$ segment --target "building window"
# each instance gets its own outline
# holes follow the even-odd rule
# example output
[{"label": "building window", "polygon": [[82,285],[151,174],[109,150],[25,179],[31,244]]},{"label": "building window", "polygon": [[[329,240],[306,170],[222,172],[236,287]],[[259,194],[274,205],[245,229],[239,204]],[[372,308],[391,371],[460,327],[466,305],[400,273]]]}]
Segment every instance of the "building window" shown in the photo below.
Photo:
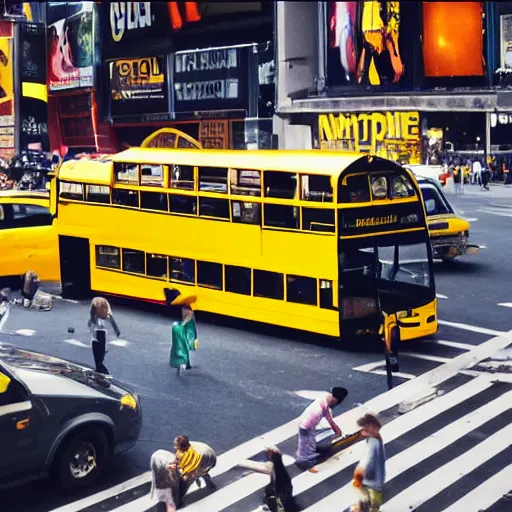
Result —
[{"label": "building window", "polygon": [[216,263],[201,261],[197,261],[197,282],[199,286],[200,286],[222,290],[223,286],[223,274],[222,265]]},{"label": "building window", "polygon": [[139,167],[137,164],[127,163],[114,163],[114,167],[115,181],[118,183],[128,184],[139,185]]},{"label": "building window", "polygon": [[306,231],[325,232],[335,233],[335,211],[330,209],[310,208],[303,207],[302,210],[302,229]]},{"label": "building window", "polygon": [[283,300],[284,298],[284,276],[280,273],[258,270],[254,270],[254,296]]},{"label": "building window", "polygon": [[120,249],[116,247],[108,246],[96,246],[96,266],[109,268],[116,269],[120,269]]},{"label": "building window", "polygon": [[320,307],[324,309],[335,309],[334,305],[333,296],[333,281],[329,280],[320,279]]},{"label": "building window", "polygon": [[201,167],[199,170],[199,190],[202,191],[208,192],[227,193],[227,176],[228,172],[226,168]]},{"label": "building window", "polygon": [[192,259],[184,258],[170,257],[170,279],[176,281],[188,283],[195,283],[195,261]]},{"label": "building window", "polygon": [[225,268],[225,290],[228,292],[246,295],[251,295],[251,269],[243,267],[226,265]]},{"label": "building window", "polygon": [[171,213],[193,215],[197,215],[197,201],[196,197],[191,196],[171,195],[170,198],[170,209]]},{"label": "building window", "polygon": [[139,208],[139,195],[138,191],[134,190],[118,189],[114,188],[113,191],[113,204],[122,206]]},{"label": "building window", "polygon": [[170,187],[175,188],[187,190],[195,190],[194,183],[194,167],[187,165],[173,165],[169,174],[170,182]]},{"label": "building window", "polygon": [[291,275],[287,275],[287,301],[300,304],[317,305],[317,280],[313,278],[297,276]]},{"label": "building window", "polygon": [[297,176],[295,173],[272,171],[264,171],[264,182],[265,196],[270,197],[286,199],[294,199],[295,197],[297,186]]},{"label": "building window", "polygon": [[152,192],[141,191],[140,194],[141,205],[141,209],[155,210],[168,212],[168,195],[164,193]]},{"label": "building window", "polygon": [[226,199],[220,199],[199,197],[199,215],[202,216],[212,217],[226,219],[230,219],[229,205],[229,201]]},{"label": "building window", "polygon": [[284,205],[264,204],[264,222],[265,226],[293,229],[299,229],[299,211],[298,207]]},{"label": "building window", "polygon": [[106,186],[88,185],[87,188],[87,201],[92,202],[99,203],[110,204],[110,187]]},{"label": "building window", "polygon": [[148,253],[146,256],[146,272],[148,276],[160,278],[167,279],[168,263],[168,257],[163,255],[156,254],[152,254]]},{"label": "building window", "polygon": [[303,200],[321,202],[333,202],[333,189],[330,176],[314,175],[301,175],[301,199]]},{"label": "building window", "polygon": [[229,169],[231,193],[237,195],[246,195],[260,197],[261,195],[261,171]]},{"label": "building window", "polygon": [[135,250],[127,249],[122,249],[122,255],[123,271],[133,273],[145,274],[145,257],[144,252]]},{"label": "building window", "polygon": [[141,186],[163,186],[164,182],[164,166],[155,164],[141,164]]},{"label": "building window", "polygon": [[59,194],[61,199],[66,199],[77,200],[84,201],[84,188],[83,184],[77,183],[60,182],[60,192]]},{"label": "building window", "polygon": [[232,218],[233,222],[242,223],[261,225],[261,203],[254,203],[238,201],[232,201]]}]

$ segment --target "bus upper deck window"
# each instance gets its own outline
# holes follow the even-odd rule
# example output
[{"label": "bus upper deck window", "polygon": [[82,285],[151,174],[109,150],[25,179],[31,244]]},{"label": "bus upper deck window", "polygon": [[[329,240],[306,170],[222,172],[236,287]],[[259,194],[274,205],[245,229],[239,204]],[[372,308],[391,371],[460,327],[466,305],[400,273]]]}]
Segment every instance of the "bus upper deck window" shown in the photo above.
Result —
[{"label": "bus upper deck window", "polygon": [[65,199],[78,200],[83,201],[84,197],[84,186],[80,183],[76,183],[60,182],[60,195],[59,193],[60,198]]},{"label": "bus upper deck window", "polygon": [[187,190],[194,190],[194,167],[187,165],[173,165],[171,169],[170,176],[170,188],[177,188]]},{"label": "bus upper deck window", "polygon": [[119,183],[139,184],[139,167],[137,164],[125,163],[115,163],[114,166],[115,177],[115,181]]},{"label": "bus upper deck window", "polygon": [[260,197],[261,195],[261,171],[245,170],[229,169],[231,193],[237,195],[246,195]]},{"label": "bus upper deck window", "polygon": [[401,175],[391,177],[391,192],[392,198],[402,198],[413,197],[415,194],[414,189],[408,177]]},{"label": "bus upper deck window", "polygon": [[201,167],[199,170],[199,191],[222,193],[227,193],[228,173],[228,169],[226,168]]},{"label": "bus upper deck window", "polygon": [[370,193],[367,175],[354,175],[346,178],[346,185],[343,186],[343,181],[339,181],[341,183],[338,201],[341,203],[345,203],[370,202]]},{"label": "bus upper deck window", "polygon": [[371,176],[371,182],[372,194],[374,199],[386,199],[388,194],[388,183],[386,177],[382,176]]},{"label": "bus upper deck window", "polygon": [[303,200],[321,202],[333,202],[333,189],[330,176],[316,175],[301,175],[301,199]]},{"label": "bus upper deck window", "polygon": [[141,164],[141,185],[146,186],[163,186],[164,174],[164,170],[163,165]]},{"label": "bus upper deck window", "polygon": [[297,184],[297,175],[294,173],[274,171],[264,171],[264,183],[265,197],[270,197],[286,199],[294,199],[296,194]]}]

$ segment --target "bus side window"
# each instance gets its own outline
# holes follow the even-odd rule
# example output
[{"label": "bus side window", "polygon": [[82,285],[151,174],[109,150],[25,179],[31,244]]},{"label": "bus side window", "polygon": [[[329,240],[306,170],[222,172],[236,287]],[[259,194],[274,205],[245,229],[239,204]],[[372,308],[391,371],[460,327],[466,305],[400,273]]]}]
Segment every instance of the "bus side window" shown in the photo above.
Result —
[{"label": "bus side window", "polygon": [[141,186],[163,186],[164,174],[164,166],[155,164],[141,164]]},{"label": "bus side window", "polygon": [[254,270],[254,296],[282,300],[284,299],[284,274],[259,270]]},{"label": "bus side window", "polygon": [[254,203],[239,201],[232,201],[232,218],[233,222],[238,223],[254,224],[259,225],[261,224],[261,205],[258,203]]},{"label": "bus side window", "polygon": [[37,205],[13,204],[12,207],[13,220],[12,225],[13,228],[23,228],[43,226],[47,226],[52,224],[52,216],[49,209],[45,207]]},{"label": "bus side window", "polygon": [[185,258],[170,257],[170,280],[195,284],[195,261],[191,259]]},{"label": "bus side window", "polygon": [[128,249],[122,249],[122,261],[123,271],[127,272],[143,274],[145,273],[145,255],[143,251],[134,250]]},{"label": "bus side window", "polygon": [[301,199],[306,201],[327,202],[333,202],[333,190],[330,176],[318,175],[301,175]]},{"label": "bus side window", "polygon": [[196,197],[188,196],[184,195],[180,195],[170,194],[170,209],[171,213],[193,215],[197,215],[197,201]]},{"label": "bus side window", "polygon": [[119,183],[128,184],[139,185],[139,167],[137,164],[127,163],[114,163],[114,168],[115,182]]},{"label": "bus side window", "polygon": [[225,290],[228,292],[246,295],[251,295],[251,269],[243,267],[237,266],[225,265]]},{"label": "bus side window", "polygon": [[155,210],[168,212],[168,195],[164,193],[142,191],[140,193],[141,209]]},{"label": "bus side window", "polygon": [[96,246],[96,267],[102,267],[116,269],[120,269],[120,249],[116,247],[108,246]]},{"label": "bus side window", "polygon": [[335,213],[332,209],[310,208],[302,207],[302,229],[306,231],[326,232],[335,233]]},{"label": "bus side window", "polygon": [[139,193],[135,190],[119,189],[113,188],[113,204],[123,206],[139,208]]},{"label": "bus side window", "polygon": [[286,199],[294,199],[295,197],[297,186],[297,174],[288,172],[268,171],[264,171],[264,183],[265,197],[270,197]]},{"label": "bus side window", "polygon": [[296,207],[286,205],[264,204],[264,223],[266,226],[277,227],[292,229],[299,229],[299,209]]},{"label": "bus side window", "polygon": [[333,282],[330,280],[320,279],[320,307],[324,309],[335,309],[334,305],[333,296]]},{"label": "bus side window", "polygon": [[148,253],[146,256],[146,267],[148,276],[160,278],[167,279],[168,267],[168,257],[163,255],[157,254],[152,254]]},{"label": "bus side window", "polygon": [[4,207],[1,205],[0,206],[0,229],[6,229],[7,227],[6,216],[4,211]]},{"label": "bus side window", "polygon": [[259,171],[245,170],[229,169],[230,183],[230,189],[232,194],[239,195],[246,195],[260,197],[261,195],[261,172]]},{"label": "bus side window", "polygon": [[110,186],[87,185],[87,201],[90,202],[101,203],[106,204],[110,204]]},{"label": "bus side window", "polygon": [[198,286],[217,289],[222,291],[223,285],[223,269],[221,264],[203,261],[197,261],[197,282]]},{"label": "bus side window", "polygon": [[194,190],[194,167],[187,165],[173,165],[170,170],[169,175],[170,184],[170,188],[175,188],[187,190]]},{"label": "bus side window", "polygon": [[199,170],[199,191],[222,193],[227,193],[228,188],[227,185],[227,176],[228,172],[227,168],[200,167]]},{"label": "bus side window", "polygon": [[290,302],[317,306],[317,280],[314,278],[289,275],[287,277],[287,301]]},{"label": "bus side window", "polygon": [[226,199],[209,198],[201,197],[199,199],[199,215],[204,216],[225,219],[230,219],[229,205],[229,201]]},{"label": "bus side window", "polygon": [[77,200],[82,201],[84,200],[84,186],[80,183],[76,183],[60,182],[60,189],[59,194],[60,198],[65,199]]},{"label": "bus side window", "polygon": [[370,202],[370,193],[368,179],[367,175],[355,175],[346,178],[346,185],[343,185],[343,180],[339,180],[339,186],[338,203]]}]

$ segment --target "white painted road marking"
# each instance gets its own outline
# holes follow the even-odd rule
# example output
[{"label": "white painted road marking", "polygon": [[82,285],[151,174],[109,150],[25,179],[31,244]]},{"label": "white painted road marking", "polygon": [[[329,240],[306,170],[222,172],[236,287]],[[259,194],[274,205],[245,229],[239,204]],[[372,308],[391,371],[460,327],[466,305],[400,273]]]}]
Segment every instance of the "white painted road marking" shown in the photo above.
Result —
[{"label": "white painted road marking", "polygon": [[62,341],[64,342],[73,345],[86,348],[90,348],[91,346],[86,344],[79,340],[71,338],[72,339],[66,339]]},{"label": "white painted road marking", "polygon": [[512,307],[512,303],[498,303],[499,306],[508,307]]},{"label": "white painted road marking", "polygon": [[498,337],[507,333],[504,331],[499,331],[491,329],[485,328],[480,327],[467,324],[442,320],[438,320],[438,324],[447,326],[479,333]]},{"label": "white painted road marking", "polygon": [[445,295],[439,294],[436,293],[436,298],[439,299],[447,299],[449,298]]},{"label": "white painted road marking", "polygon": [[476,347],[475,346],[470,344],[463,343],[444,340],[440,340],[435,339],[431,340],[425,340],[425,343],[427,343],[446,346],[463,350],[467,351],[471,350]]},{"label": "white painted road marking", "polygon": [[18,329],[20,330],[16,330],[15,333],[21,336],[27,336],[29,337],[34,335],[36,331],[35,330],[27,329]]},{"label": "white painted road marking", "polygon": [[121,339],[118,339],[108,342],[108,345],[112,345],[120,347],[125,347],[129,345],[130,343],[129,341]]}]

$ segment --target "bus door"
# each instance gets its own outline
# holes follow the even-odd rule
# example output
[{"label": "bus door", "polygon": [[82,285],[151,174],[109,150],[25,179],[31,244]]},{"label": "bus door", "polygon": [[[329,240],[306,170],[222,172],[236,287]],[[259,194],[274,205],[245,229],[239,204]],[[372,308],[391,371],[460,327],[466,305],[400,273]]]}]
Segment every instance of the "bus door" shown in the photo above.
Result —
[{"label": "bus door", "polygon": [[371,246],[371,240],[355,239],[351,240],[344,240],[340,245],[339,253],[340,281],[339,295],[340,299],[340,324],[341,338],[348,341],[359,336],[377,336],[380,328],[381,318],[379,303],[379,286],[378,286],[380,267],[375,248]]}]

